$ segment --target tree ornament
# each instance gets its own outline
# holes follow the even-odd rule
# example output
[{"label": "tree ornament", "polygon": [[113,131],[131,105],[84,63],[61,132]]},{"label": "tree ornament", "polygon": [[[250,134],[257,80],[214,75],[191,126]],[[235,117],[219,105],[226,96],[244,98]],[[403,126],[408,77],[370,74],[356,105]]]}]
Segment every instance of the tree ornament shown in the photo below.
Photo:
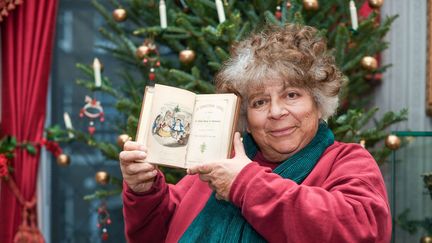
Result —
[{"label": "tree ornament", "polygon": [[154,68],[151,68],[149,74],[149,80],[154,81],[156,76],[154,72],[155,72]]},{"label": "tree ornament", "polygon": [[293,6],[292,5],[290,1],[287,1],[286,4],[286,8],[289,9]]},{"label": "tree ornament", "polygon": [[102,67],[101,69],[102,65],[98,58],[94,58],[93,64],[92,65],[94,73],[95,85],[95,87],[101,87],[102,83],[101,73]]},{"label": "tree ornament", "polygon": [[401,140],[395,135],[391,134],[386,137],[385,142],[386,147],[392,150],[396,150],[400,147],[401,143]]},{"label": "tree ornament", "polygon": [[221,0],[215,0],[215,3],[217,11],[219,22],[220,24],[224,22],[226,20],[225,15],[223,4]]},{"label": "tree ornament", "polygon": [[303,0],[303,6],[305,10],[311,11],[315,11],[319,9],[319,4],[318,0]]},{"label": "tree ornament", "polygon": [[88,128],[88,132],[92,135],[94,134],[95,130],[93,119],[99,118],[100,122],[104,122],[104,115],[103,108],[100,102],[95,99],[93,99],[86,95],[85,100],[86,104],[84,106],[80,111],[80,117],[82,118],[85,116],[89,118],[90,118],[89,126]]},{"label": "tree ornament", "polygon": [[378,63],[376,59],[374,57],[370,56],[366,56],[361,59],[361,64],[362,68],[363,68],[369,71],[373,71],[377,69],[378,65]]},{"label": "tree ornament", "polygon": [[432,243],[432,236],[423,236],[422,238],[421,236],[420,243]]},{"label": "tree ornament", "polygon": [[278,6],[277,5],[275,15],[276,19],[281,20],[282,15],[281,8],[282,7]]},{"label": "tree ornament", "polygon": [[112,13],[113,19],[118,22],[122,22],[126,20],[127,18],[127,14],[126,10],[122,8],[117,8],[119,9],[115,9]]},{"label": "tree ornament", "polygon": [[98,210],[98,221],[97,226],[100,230],[101,229],[102,234],[101,235],[102,240],[104,241],[108,240],[109,237],[107,227],[112,223],[110,217],[108,210],[106,206],[106,202],[104,200],[99,207]]},{"label": "tree ornament", "polygon": [[196,55],[195,51],[188,49],[184,50],[182,50],[179,54],[179,58],[180,62],[187,65],[188,64],[192,63],[195,59]]},{"label": "tree ornament", "polygon": [[136,56],[140,59],[142,59],[149,54],[151,50],[150,49],[148,45],[144,44],[140,46],[136,49]]},{"label": "tree ornament", "polygon": [[358,27],[358,23],[357,10],[355,4],[353,0],[350,0],[349,5],[351,21],[352,29],[355,31],[357,31]]},{"label": "tree ornament", "polygon": [[122,147],[123,149],[124,144],[128,141],[132,139],[131,138],[128,134],[120,134],[117,139],[117,143],[121,149]]},{"label": "tree ornament", "polygon": [[69,156],[63,153],[59,155],[58,155],[56,159],[58,165],[65,167],[69,165],[71,161]]},{"label": "tree ornament", "polygon": [[165,0],[160,0],[159,5],[160,22],[161,28],[163,29],[167,28],[167,20],[166,7]]},{"label": "tree ornament", "polygon": [[110,177],[108,173],[104,171],[98,171],[95,175],[95,179],[97,183],[101,185],[105,185],[109,183],[109,181]]},{"label": "tree ornament", "polygon": [[384,0],[368,0],[368,4],[370,8],[371,7],[373,9],[379,9],[383,4]]}]

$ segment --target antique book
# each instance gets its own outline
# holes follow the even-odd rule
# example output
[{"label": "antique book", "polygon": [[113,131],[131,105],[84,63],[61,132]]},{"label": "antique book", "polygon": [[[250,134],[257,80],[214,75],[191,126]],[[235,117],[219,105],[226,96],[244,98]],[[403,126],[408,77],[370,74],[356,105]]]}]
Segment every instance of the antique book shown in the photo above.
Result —
[{"label": "antique book", "polygon": [[148,150],[145,162],[171,167],[187,168],[193,165],[229,158],[231,153],[233,136],[235,131],[240,107],[240,98],[231,93],[217,94],[196,94],[187,90],[163,85],[156,84],[154,87],[150,86],[146,87],[135,141],[145,144]]}]

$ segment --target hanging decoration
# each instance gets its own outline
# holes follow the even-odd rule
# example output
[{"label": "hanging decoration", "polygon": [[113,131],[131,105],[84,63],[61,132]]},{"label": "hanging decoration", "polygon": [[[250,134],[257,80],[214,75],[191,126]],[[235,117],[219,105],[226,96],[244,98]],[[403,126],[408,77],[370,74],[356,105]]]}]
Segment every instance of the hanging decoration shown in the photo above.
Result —
[{"label": "hanging decoration", "polygon": [[124,144],[128,141],[132,139],[131,138],[128,134],[120,134],[117,139],[117,143],[119,146],[119,147],[123,149]]},{"label": "hanging decoration", "polygon": [[69,156],[65,154],[61,153],[63,154],[61,154],[57,157],[56,161],[59,166],[65,167],[69,165],[71,161]]},{"label": "hanging decoration", "polygon": [[88,126],[88,131],[90,135],[93,135],[96,129],[95,130],[94,123],[93,119],[99,118],[100,122],[104,122],[104,113],[103,108],[100,102],[94,98],[92,99],[91,97],[87,96],[85,98],[85,103],[86,103],[82,109],[81,107],[80,114],[81,119],[85,116],[89,118],[90,118],[89,127]]},{"label": "hanging decoration", "polygon": [[278,5],[276,8],[276,10],[275,15],[276,19],[281,20],[282,14],[281,7]]},{"label": "hanging decoration", "polygon": [[153,40],[149,39],[145,39],[142,45],[139,46],[136,50],[136,56],[140,59],[142,59],[142,63],[149,68],[149,78],[152,82],[156,77],[155,72],[155,68],[161,67],[160,66],[160,58],[158,50]]},{"label": "hanging decoration", "polygon": [[378,63],[376,59],[374,57],[370,56],[366,56],[361,59],[361,67],[369,71],[373,71],[377,69],[378,67]]},{"label": "hanging decoration", "polygon": [[98,171],[95,175],[95,180],[97,183],[101,185],[105,185],[109,183],[110,176],[109,175],[106,171]]},{"label": "hanging decoration", "polygon": [[420,243],[432,243],[432,236],[423,236],[422,238],[421,236]]},{"label": "hanging decoration", "polygon": [[289,9],[292,7],[291,1],[287,0],[286,4],[286,8]]},{"label": "hanging decoration", "polygon": [[373,9],[379,9],[383,4],[384,0],[368,0],[368,5]]},{"label": "hanging decoration", "polygon": [[356,3],[352,0],[350,0],[349,5],[351,21],[352,30],[355,31],[357,31],[358,27],[358,23],[357,10],[355,4]]},{"label": "hanging decoration", "polygon": [[226,20],[225,15],[223,4],[221,0],[215,0],[216,7],[219,21],[220,24],[224,22]]},{"label": "hanging decoration", "polygon": [[98,208],[98,221],[97,226],[101,231],[101,239],[105,241],[109,238],[107,226],[108,227],[112,222],[110,218],[110,215],[106,206],[106,202],[104,200]]},{"label": "hanging decoration", "polygon": [[23,3],[23,0],[0,0],[0,22],[1,22],[8,16],[11,11],[15,9],[17,5],[19,5]]},{"label": "hanging decoration", "polygon": [[127,18],[127,13],[125,9],[121,8],[116,8],[118,9],[113,10],[112,15],[114,20],[118,22],[122,22],[126,20]]},{"label": "hanging decoration", "polygon": [[182,50],[179,54],[179,58],[180,62],[186,65],[190,64],[191,63],[195,60],[196,56],[196,55],[195,51],[188,49],[184,50]]},{"label": "hanging decoration", "polygon": [[166,5],[164,0],[160,0],[159,5],[160,22],[161,28],[163,29],[167,28],[167,18],[166,9]]},{"label": "hanging decoration", "polygon": [[93,65],[92,65],[94,73],[95,85],[96,88],[101,87],[102,83],[101,73],[102,69],[102,65],[98,58],[94,58]]},{"label": "hanging decoration", "polygon": [[310,11],[315,11],[319,9],[319,4],[318,0],[303,0],[303,6],[305,10]]},{"label": "hanging decoration", "polygon": [[401,142],[400,138],[395,135],[391,134],[386,137],[385,142],[386,147],[392,150],[396,150],[400,147],[401,143]]}]

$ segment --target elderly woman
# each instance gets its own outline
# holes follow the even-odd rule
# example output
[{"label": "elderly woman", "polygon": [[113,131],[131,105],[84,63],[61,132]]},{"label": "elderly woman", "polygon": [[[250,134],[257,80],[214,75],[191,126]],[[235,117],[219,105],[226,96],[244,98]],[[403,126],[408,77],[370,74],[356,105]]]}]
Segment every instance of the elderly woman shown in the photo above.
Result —
[{"label": "elderly woman", "polygon": [[239,132],[235,134],[234,145],[235,155],[230,159],[210,163],[188,169],[188,175],[175,185],[166,184],[162,173],[152,164],[133,162],[146,157],[146,148],[136,142],[127,142],[120,155],[121,167],[124,179],[124,213],[127,238],[129,242],[261,242],[389,242],[391,233],[391,217],[385,187],[379,168],[371,155],[359,145],[337,142],[325,121],[335,112],[338,102],[338,94],[345,77],[336,67],[334,59],[326,50],[326,43],[315,28],[289,24],[284,27],[273,27],[263,33],[255,34],[235,46],[231,57],[216,77],[218,92],[235,92],[243,98],[242,126],[245,132],[241,141]]}]

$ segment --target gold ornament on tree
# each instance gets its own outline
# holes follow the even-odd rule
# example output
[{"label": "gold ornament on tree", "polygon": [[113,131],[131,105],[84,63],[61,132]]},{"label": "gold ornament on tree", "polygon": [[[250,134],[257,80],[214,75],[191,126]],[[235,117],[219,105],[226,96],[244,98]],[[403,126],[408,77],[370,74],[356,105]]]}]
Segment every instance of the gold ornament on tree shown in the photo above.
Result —
[{"label": "gold ornament on tree", "polygon": [[383,4],[384,0],[368,0],[368,5],[373,9],[379,9]]},{"label": "gold ornament on tree", "polygon": [[391,134],[386,137],[385,142],[386,147],[392,150],[396,150],[400,147],[401,143],[401,142],[400,138],[395,135]]},{"label": "gold ornament on tree", "polygon": [[58,165],[62,166],[64,167],[69,165],[70,163],[70,157],[68,155],[64,154],[60,154],[56,159]]},{"label": "gold ornament on tree", "polygon": [[361,59],[361,67],[369,71],[373,71],[377,69],[378,67],[378,63],[376,59],[374,57],[370,56],[366,56]]},{"label": "gold ornament on tree", "polygon": [[108,173],[104,171],[98,171],[95,175],[95,179],[97,183],[101,185],[105,185],[109,183],[109,181],[110,177]]},{"label": "gold ornament on tree", "polygon": [[122,8],[117,8],[119,9],[115,9],[112,13],[113,19],[118,22],[122,22],[126,20],[127,18],[127,14],[126,10]]},{"label": "gold ornament on tree", "polygon": [[117,141],[118,144],[120,148],[123,148],[124,144],[128,141],[132,139],[131,138],[128,134],[122,134],[118,136]]},{"label": "gold ornament on tree", "polygon": [[303,5],[304,9],[308,10],[309,11],[315,11],[319,9],[319,4],[318,0],[303,0]]},{"label": "gold ornament on tree", "polygon": [[432,236],[423,236],[422,238],[421,236],[420,243],[432,243]]},{"label": "gold ornament on tree", "polygon": [[179,58],[180,62],[184,64],[188,64],[192,63],[195,59],[196,55],[195,51],[188,49],[184,50],[182,50],[179,54]]}]

